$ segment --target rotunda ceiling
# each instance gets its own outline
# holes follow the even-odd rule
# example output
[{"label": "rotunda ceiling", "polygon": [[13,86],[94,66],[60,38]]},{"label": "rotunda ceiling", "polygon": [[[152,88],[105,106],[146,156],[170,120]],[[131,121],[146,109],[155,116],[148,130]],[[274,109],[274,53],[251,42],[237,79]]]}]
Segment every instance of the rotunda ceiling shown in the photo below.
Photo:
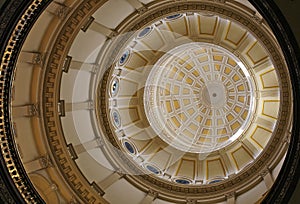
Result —
[{"label": "rotunda ceiling", "polygon": [[[158,12],[148,22],[146,17],[123,21],[119,35],[113,36],[101,48],[96,44],[89,44],[85,58],[79,60],[88,63],[95,61],[100,65],[94,69],[95,75],[87,76],[81,71],[72,76],[68,73],[62,77],[60,98],[66,100],[69,96],[68,85],[75,76],[71,99],[72,103],[92,98],[95,112],[72,111],[72,115],[62,118],[62,126],[66,141],[76,146],[82,144],[86,152],[86,162],[81,162],[80,155],[77,164],[87,178],[99,180],[99,176],[89,173],[87,161],[89,157],[96,162],[93,169],[105,168],[109,171],[113,170],[126,175],[126,179],[134,185],[150,186],[155,189],[166,185],[164,192],[169,192],[168,188],[179,188],[177,197],[187,196],[184,189],[188,188],[188,196],[204,197],[192,192],[203,192],[211,185],[223,185],[236,179],[259,163],[265,148],[271,145],[278,132],[278,126],[286,126],[279,123],[284,118],[289,119],[291,114],[281,115],[279,109],[289,109],[282,97],[290,92],[282,87],[284,77],[278,78],[278,72],[284,73],[288,77],[285,66],[279,67],[274,59],[282,53],[271,53],[261,35],[272,38],[268,28],[259,30],[259,33],[252,32],[249,26],[236,19],[214,11],[207,10],[210,6],[195,11],[193,4],[191,12],[176,6],[177,12],[167,12],[158,15],[162,5],[152,4],[158,6],[152,10]],[[78,35],[67,55],[75,57],[80,44],[82,52],[89,41],[83,36]],[[101,9],[94,14],[95,18],[87,35],[94,38],[99,34],[96,25],[102,21],[98,16]],[[87,91],[85,97],[82,93],[84,86]],[[133,21],[140,27],[134,29]],[[93,148],[89,149],[90,143],[94,143]],[[212,190],[221,193],[216,195],[222,196],[222,191]],[[243,182],[242,186],[252,185]],[[70,122],[75,124],[71,130]],[[176,7],[167,4],[170,9]],[[96,133],[96,139],[92,138]]]},{"label": "rotunda ceiling", "polygon": [[[275,67],[263,43],[244,26],[227,18],[222,17],[217,14],[202,12],[179,13],[164,17],[147,26],[142,28],[127,38],[115,61],[111,67],[107,77],[108,83],[101,81],[101,90],[109,89],[105,95],[101,94],[100,98],[109,97],[108,102],[102,101],[102,105],[106,103],[106,110],[109,114],[108,120],[111,125],[114,138],[133,160],[132,162],[161,179],[174,183],[200,185],[218,182],[236,174],[249,164],[253,163],[267,145],[277,125],[278,114],[281,105],[280,98],[282,91]],[[273,95],[262,95],[268,90],[272,90]],[[100,109],[99,114],[104,114]]]},{"label": "rotunda ceiling", "polygon": [[[59,203],[67,202],[104,203],[119,203],[127,199],[131,203],[145,203],[155,200],[161,204],[196,202],[225,203],[234,198],[237,203],[244,203],[246,197],[261,196],[271,188],[284,160],[292,127],[293,101],[291,78],[283,53],[268,24],[249,2],[239,1],[108,0],[88,0],[84,1],[53,1],[38,20],[25,42],[14,75],[12,94],[12,126],[24,166],[33,183],[44,199]],[[21,128],[26,131],[16,131]]]},{"label": "rotunda ceiling", "polygon": [[[176,47],[168,52],[155,64],[151,71],[145,84],[144,99],[145,110],[149,123],[159,137],[172,146],[185,152],[204,153],[212,152],[224,147],[238,138],[244,130],[250,117],[249,113],[253,112],[253,99],[254,91],[250,89],[250,76],[244,65],[233,60],[227,51],[211,44],[201,43],[188,43]],[[234,110],[235,115],[231,115]]]}]

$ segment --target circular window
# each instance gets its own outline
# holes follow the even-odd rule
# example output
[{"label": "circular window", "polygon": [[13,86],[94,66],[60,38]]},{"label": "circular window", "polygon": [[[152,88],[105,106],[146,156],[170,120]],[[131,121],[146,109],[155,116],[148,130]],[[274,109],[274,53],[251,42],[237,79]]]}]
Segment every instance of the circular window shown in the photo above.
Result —
[{"label": "circular window", "polygon": [[119,87],[119,80],[116,78],[115,78],[112,80],[111,87],[110,91],[112,96],[114,96],[118,93]]},{"label": "circular window", "polygon": [[119,64],[122,65],[124,65],[128,59],[130,54],[130,51],[128,50],[126,50],[123,54],[119,60]]},{"label": "circular window", "polygon": [[127,151],[128,152],[131,154],[136,154],[136,150],[133,144],[132,143],[128,141],[124,141],[123,144],[123,145]]},{"label": "circular window", "polygon": [[224,180],[224,178],[214,178],[216,179],[212,179],[212,180],[207,183],[210,184],[211,184],[220,182]]},{"label": "circular window", "polygon": [[119,114],[117,110],[113,110],[111,113],[111,115],[113,123],[117,128],[120,127],[121,123],[120,115]]},{"label": "circular window", "polygon": [[148,27],[144,28],[138,35],[138,38],[142,38],[146,36],[152,31],[153,27]]},{"label": "circular window", "polygon": [[166,20],[174,20],[179,18],[183,15],[181,14],[176,14],[168,16],[167,15]]},{"label": "circular window", "polygon": [[161,171],[156,167],[151,164],[147,164],[146,167],[147,170],[155,174],[160,174]]},{"label": "circular window", "polygon": [[179,179],[175,179],[175,182],[179,184],[187,185],[191,183],[191,181],[186,179],[180,178]]}]

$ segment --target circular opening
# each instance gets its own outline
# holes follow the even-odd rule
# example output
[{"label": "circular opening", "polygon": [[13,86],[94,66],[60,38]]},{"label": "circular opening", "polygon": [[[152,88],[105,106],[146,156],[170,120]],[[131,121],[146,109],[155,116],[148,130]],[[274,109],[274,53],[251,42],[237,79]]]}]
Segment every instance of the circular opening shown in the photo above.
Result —
[{"label": "circular opening", "polygon": [[210,184],[211,184],[220,182],[224,180],[224,178],[214,178],[216,179],[212,179],[212,180],[207,183]]},{"label": "circular opening", "polygon": [[124,65],[125,63],[128,59],[130,54],[129,50],[126,50],[121,57],[119,61],[119,62],[120,65]]},{"label": "circular opening", "polygon": [[116,79],[113,79],[111,86],[111,95],[114,96],[118,93],[119,87],[119,83],[118,79],[114,78]]},{"label": "circular opening", "polygon": [[152,30],[152,27],[148,27],[144,28],[138,35],[138,38],[142,38],[149,34]]},{"label": "circular opening", "polygon": [[132,144],[131,144],[127,141],[126,141],[122,144],[124,144],[124,146],[129,153],[131,154],[135,154],[136,150],[135,152],[135,149]]},{"label": "circular opening", "polygon": [[181,17],[183,15],[181,14],[176,14],[168,16],[165,18],[168,20],[174,20]]},{"label": "circular opening", "polygon": [[155,167],[152,165],[148,164],[147,166],[146,164],[146,169],[155,174],[160,174],[160,170],[159,170]]},{"label": "circular opening", "polygon": [[253,90],[254,84],[247,69],[239,59],[227,50],[219,46],[207,43],[193,42],[181,45],[171,50],[164,55],[155,63],[148,76],[146,83],[144,94],[144,107],[147,118],[151,126],[159,137],[167,143],[181,151],[197,153],[206,153],[215,151],[225,147],[240,137],[249,125],[254,103]]},{"label": "circular opening", "polygon": [[191,181],[184,179],[176,179],[175,182],[179,184],[187,185],[191,183]]},{"label": "circular opening", "polygon": [[111,114],[112,119],[113,123],[117,128],[120,127],[121,123],[121,121],[119,113],[118,114],[117,110],[113,110]]}]

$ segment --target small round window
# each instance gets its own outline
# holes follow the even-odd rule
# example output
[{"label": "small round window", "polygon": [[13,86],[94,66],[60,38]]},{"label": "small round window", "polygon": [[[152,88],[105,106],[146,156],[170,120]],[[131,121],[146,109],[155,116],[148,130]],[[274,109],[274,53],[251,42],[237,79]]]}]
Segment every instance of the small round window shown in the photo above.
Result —
[{"label": "small round window", "polygon": [[176,14],[168,16],[167,15],[166,20],[172,20],[180,18],[182,15],[183,14]]},{"label": "small round window", "polygon": [[124,65],[128,59],[130,54],[130,51],[128,50],[126,50],[123,54],[119,60],[119,64],[122,65]]},{"label": "small round window", "polygon": [[118,114],[117,110],[113,110],[111,114],[112,119],[113,123],[116,127],[120,127],[121,123],[121,121],[119,113]]},{"label": "small round window", "polygon": [[216,179],[212,179],[212,180],[207,183],[210,184],[211,184],[219,182],[224,180],[224,178],[214,178]]},{"label": "small round window", "polygon": [[131,154],[136,154],[136,150],[133,144],[130,142],[126,140],[126,141],[123,142],[123,145],[127,152],[129,152]]},{"label": "small round window", "polygon": [[191,183],[191,181],[186,179],[180,178],[179,179],[175,179],[175,182],[179,184],[187,185]]},{"label": "small round window", "polygon": [[150,164],[147,164],[146,167],[147,170],[155,174],[160,174],[160,170],[154,166]]},{"label": "small round window", "polygon": [[111,85],[111,90],[110,88],[111,92],[111,95],[114,96],[118,93],[119,89],[119,81],[116,77],[114,80],[113,78]]},{"label": "small round window", "polygon": [[138,38],[142,38],[146,36],[151,32],[153,28],[151,27],[147,27],[145,28],[138,34]]}]

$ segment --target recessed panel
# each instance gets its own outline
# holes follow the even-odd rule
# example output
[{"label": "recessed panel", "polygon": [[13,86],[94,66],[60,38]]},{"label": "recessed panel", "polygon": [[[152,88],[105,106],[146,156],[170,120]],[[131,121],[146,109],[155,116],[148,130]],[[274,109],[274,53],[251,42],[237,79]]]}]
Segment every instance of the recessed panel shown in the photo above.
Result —
[{"label": "recessed panel", "polygon": [[207,163],[207,179],[210,179],[218,177],[224,177],[225,175],[225,166],[224,168],[223,164],[220,159],[217,159],[213,160],[208,160]]},{"label": "recessed panel", "polygon": [[260,126],[257,126],[250,138],[256,143],[259,147],[264,148],[271,136],[272,132],[272,131]]},{"label": "recessed panel", "polygon": [[185,176],[191,179],[193,179],[195,175],[196,167],[196,162],[194,160],[182,159],[179,164],[176,174],[178,176]]},{"label": "recessed panel", "polygon": [[246,148],[242,146],[240,147],[231,153],[232,156],[235,164],[237,168],[238,169],[240,170],[241,169],[251,162],[253,160],[253,156],[252,155],[249,151],[245,149]]},{"label": "recessed panel", "polygon": [[263,88],[265,89],[266,88],[277,88],[279,86],[278,82],[277,75],[274,69],[272,70],[268,70],[270,71],[265,72],[262,74],[260,76]]},{"label": "recessed panel", "polygon": [[229,23],[228,29],[226,34],[225,39],[226,40],[230,42],[236,46],[240,43],[245,36],[247,32],[235,23],[231,23],[233,22]]},{"label": "recessed panel", "polygon": [[218,19],[216,16],[205,16],[199,15],[201,16],[198,16],[199,29],[199,33],[202,34],[210,35],[214,35],[216,30]]}]

